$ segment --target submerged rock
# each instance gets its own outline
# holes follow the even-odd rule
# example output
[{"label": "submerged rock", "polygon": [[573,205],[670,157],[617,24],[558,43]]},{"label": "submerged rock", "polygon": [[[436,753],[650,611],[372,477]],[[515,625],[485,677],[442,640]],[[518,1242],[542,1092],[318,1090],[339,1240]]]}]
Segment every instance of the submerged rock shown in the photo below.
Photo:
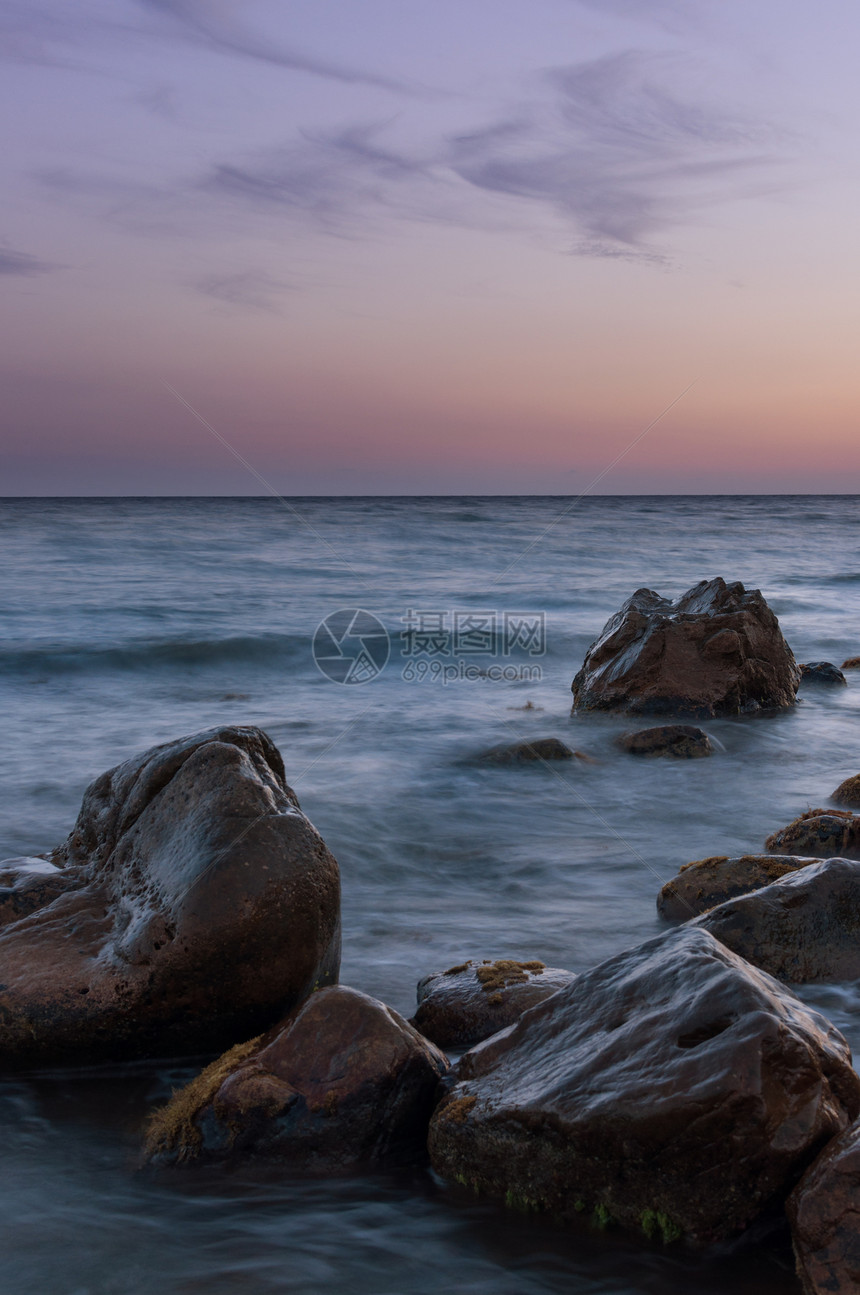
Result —
[{"label": "submerged rock", "polygon": [[663,886],[657,900],[658,912],[668,920],[684,922],[731,899],[760,889],[787,874],[803,868],[816,861],[814,857],[754,855],[746,855],[740,857],[714,856],[682,866],[677,876]]},{"label": "submerged rock", "polygon": [[[281,756],[269,737],[254,727],[216,728],[154,748],[101,775],[87,790],[72,834],[53,854],[54,870],[27,877],[20,869],[5,903],[5,923],[0,932],[0,1055],[9,1066],[211,1052],[245,1033],[265,1028],[320,984],[337,980],[340,951],[339,873],[337,865],[286,783]],[[14,906],[30,906],[23,917]]]},{"label": "submerged rock", "polygon": [[755,892],[726,902],[695,921],[734,952],[779,979],[794,983],[860,978],[860,862],[842,858],[812,862]]},{"label": "submerged rock", "polygon": [[417,986],[418,1008],[411,1022],[422,1034],[444,1050],[461,1050],[470,1047],[515,1022],[525,1010],[544,1000],[577,978],[571,971],[547,967],[540,961],[502,960],[469,961],[441,972],[424,977]]},{"label": "submerged rock", "polygon": [[792,993],[724,948],[704,930],[688,926],[611,958],[523,1015],[517,1023],[466,1053],[452,1073],[455,1083],[431,1120],[429,1143],[432,1165],[442,1176],[525,1209],[546,1210],[563,1219],[583,1212],[672,1240],[682,1235],[701,1245],[743,1230],[768,1204],[782,1199],[824,1144],[848,1125],[860,1108],[860,1084],[845,1040],[821,1015],[805,1007]]},{"label": "submerged rock", "polygon": [[490,763],[509,763],[529,761],[566,760],[576,757],[582,759],[587,758],[574,751],[559,739],[554,737],[550,737],[509,745],[498,745],[484,752],[478,759]]},{"label": "submerged rock", "polygon": [[708,736],[702,729],[688,725],[664,725],[624,734],[617,739],[618,745],[631,754],[648,757],[666,756],[685,759],[701,758],[712,755],[713,746]]},{"label": "submerged rock", "polygon": [[794,854],[828,858],[836,856],[853,857],[860,854],[860,816],[856,816],[849,811],[816,808],[805,812],[785,827],[772,834],[765,842],[765,849],[774,854]]},{"label": "submerged rock", "polygon": [[851,777],[842,782],[831,795],[831,799],[840,804],[860,809],[860,774]]},{"label": "submerged rock", "polygon": [[843,662],[841,668],[844,672],[845,669],[856,669],[860,668],[860,656],[848,658]]},{"label": "submerged rock", "polygon": [[847,682],[841,670],[832,663],[828,662],[812,662],[799,664],[802,685],[817,684],[846,686]]},{"label": "submerged rock", "polygon": [[327,1174],[377,1166],[409,1164],[426,1159],[426,1130],[447,1064],[445,1056],[399,1015],[376,1000],[354,989],[338,986],[319,990],[267,1035],[232,1049],[207,1069],[151,1118],[145,1146],[146,1156],[163,1164],[195,1160],[233,1160],[251,1156],[276,1160],[308,1173]]},{"label": "submerged rock", "polygon": [[860,1123],[855,1123],[827,1146],[802,1179],[788,1201],[787,1210],[792,1229],[798,1274],[808,1295],[855,1295],[860,1285],[860,1229],[857,1216],[860,1197]]},{"label": "submerged rock", "polygon": [[747,591],[739,581],[728,585],[720,578],[700,583],[672,602],[649,589],[639,589],[612,618],[587,653],[583,666],[572,682],[574,705],[582,709],[624,710],[633,713],[684,714],[699,717],[730,715],[793,705],[801,674],[774,615],[759,590]]}]

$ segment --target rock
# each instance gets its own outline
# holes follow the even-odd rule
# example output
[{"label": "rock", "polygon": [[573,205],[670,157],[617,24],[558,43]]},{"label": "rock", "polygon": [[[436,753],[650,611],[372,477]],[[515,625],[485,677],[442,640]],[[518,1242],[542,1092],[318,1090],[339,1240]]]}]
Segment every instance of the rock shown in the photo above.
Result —
[{"label": "rock", "polygon": [[18,920],[57,897],[66,889],[67,883],[62,871],[55,865],[39,857],[21,857],[3,861],[0,865],[0,927]]},{"label": "rock", "polygon": [[452,1072],[453,1084],[433,1116],[428,1137],[432,1166],[444,1177],[524,1208],[545,1210],[565,1220],[583,1212],[653,1234],[705,1244],[741,1231],[767,1206],[782,1199],[824,1144],[848,1125],[860,1107],[860,1079],[853,1069],[848,1044],[826,1019],[802,1004],[793,994],[728,951],[703,930],[687,926],[613,957],[519,1018],[517,1023],[466,1053]]},{"label": "rock", "polygon": [[832,663],[828,662],[812,662],[799,665],[801,676],[801,684],[806,685],[812,684],[839,685],[847,686],[847,682],[841,670]]},{"label": "rock", "polygon": [[852,657],[843,661],[841,668],[844,672],[845,669],[856,669],[860,668],[860,657]]},{"label": "rock", "polygon": [[320,990],[265,1036],[230,1050],[152,1117],[146,1138],[146,1156],[159,1162],[236,1160],[248,1156],[271,1158],[310,1173],[328,1174],[376,1166],[409,1164],[426,1159],[426,1130],[447,1064],[445,1056],[401,1017],[380,1002],[354,989],[338,986]]},{"label": "rock", "polygon": [[860,1193],[860,1123],[855,1123],[827,1146],[805,1175],[788,1200],[787,1210],[792,1229],[798,1274],[807,1295],[854,1295],[860,1287],[860,1230],[857,1218]]},{"label": "rock", "polygon": [[707,930],[731,950],[776,977],[794,983],[860,978],[860,862],[839,857],[813,862],[758,891],[730,900],[697,919],[695,924]]},{"label": "rock", "polygon": [[682,714],[698,717],[736,714],[794,705],[800,674],[792,653],[783,637],[776,617],[758,590],[747,591],[739,581],[728,585],[719,578],[701,582],[673,602],[648,589],[639,589],[607,623],[598,639],[589,647],[583,666],[572,682],[575,707],[586,710],[624,710],[631,713]]},{"label": "rock", "polygon": [[555,737],[551,737],[510,745],[498,745],[483,753],[479,759],[485,762],[496,763],[508,763],[528,761],[564,760],[575,758],[585,758]]},{"label": "rock", "polygon": [[708,911],[730,899],[758,890],[787,874],[807,866],[816,861],[814,857],[751,855],[738,857],[715,856],[683,865],[677,876],[663,886],[658,896],[657,905],[660,915],[669,920],[682,922]]},{"label": "rock", "polygon": [[411,1023],[426,1037],[445,1050],[460,1050],[468,1048],[515,1022],[525,1010],[546,999],[576,978],[571,971],[547,967],[540,961],[503,960],[468,961],[447,971],[426,976],[418,984],[418,1009]]},{"label": "rock", "polygon": [[706,757],[712,755],[713,747],[709,737],[702,729],[687,725],[664,725],[624,734],[617,739],[618,745],[631,754],[648,757],[665,756],[686,759]]},{"label": "rock", "polygon": [[818,808],[807,811],[785,827],[772,834],[765,842],[765,847],[770,853],[814,856],[820,858],[827,858],[836,856],[853,857],[860,854],[860,818],[848,811]]},{"label": "rock", "polygon": [[[339,878],[337,865],[285,782],[281,756],[267,735],[251,727],[224,727],[156,747],[103,774],[87,789],[73,833],[52,857],[57,870],[37,873],[29,882],[19,868],[0,936],[0,1054],[8,1066],[213,1052],[247,1033],[268,1027],[315,987],[337,979],[340,949]],[[16,892],[32,908],[15,921]]]},{"label": "rock", "polygon": [[838,803],[853,807],[860,808],[860,774],[851,777],[842,782],[831,795],[831,799]]}]

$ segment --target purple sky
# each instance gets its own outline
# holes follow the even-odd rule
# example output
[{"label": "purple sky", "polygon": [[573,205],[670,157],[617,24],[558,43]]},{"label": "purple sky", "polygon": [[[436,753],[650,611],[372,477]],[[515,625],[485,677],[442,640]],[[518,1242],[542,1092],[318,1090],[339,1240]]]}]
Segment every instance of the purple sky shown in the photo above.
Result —
[{"label": "purple sky", "polygon": [[295,0],[291,3],[187,0],[0,0],[5,134],[0,259],[4,407],[1,494],[258,494],[264,489],[224,442],[280,493],[578,493],[623,455],[594,488],[599,492],[860,491],[860,397],[856,374],[860,90],[856,70],[860,15],[849,1],[799,6],[773,0],[437,0]]}]

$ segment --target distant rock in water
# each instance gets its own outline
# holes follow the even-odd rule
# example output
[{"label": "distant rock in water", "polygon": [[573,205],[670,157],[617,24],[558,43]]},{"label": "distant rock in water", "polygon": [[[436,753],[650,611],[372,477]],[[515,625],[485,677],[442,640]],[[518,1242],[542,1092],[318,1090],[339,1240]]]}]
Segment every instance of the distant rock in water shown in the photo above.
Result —
[{"label": "distant rock in water", "polygon": [[739,581],[729,584],[720,578],[700,583],[672,602],[649,589],[639,589],[606,624],[599,638],[591,645],[572,685],[575,707],[585,710],[620,710],[638,714],[674,714],[700,717],[741,714],[793,705],[801,674],[774,615],[759,590],[747,591]]},{"label": "distant rock in water", "polygon": [[805,812],[785,827],[773,833],[765,842],[765,849],[774,854],[796,854],[827,858],[837,856],[860,857],[860,818],[849,811],[817,808]]},{"label": "distant rock in water", "polygon": [[647,757],[667,756],[682,759],[702,758],[712,754],[713,746],[708,736],[702,729],[688,725],[664,725],[624,734],[617,739],[618,745],[630,754]]},{"label": "distant rock in water", "polygon": [[759,890],[786,875],[817,861],[813,857],[746,855],[740,857],[714,856],[684,865],[677,876],[663,886],[658,896],[657,907],[660,915],[669,920],[683,922],[700,915],[733,898]]},{"label": "distant rock in water", "polygon": [[860,1278],[860,1233],[857,1216],[860,1193],[860,1122],[855,1122],[849,1129],[829,1143],[801,1180],[787,1202],[787,1211],[792,1230],[798,1275],[807,1295],[856,1295]]},{"label": "distant rock in water", "polygon": [[842,782],[831,795],[831,799],[841,804],[854,808],[860,808],[860,774],[851,777]]},{"label": "distant rock in water", "polygon": [[792,983],[860,979],[860,862],[840,857],[808,864],[764,888],[724,903],[696,920],[696,925],[705,929],[735,953],[777,978]]},{"label": "distant rock in water", "polygon": [[575,757],[584,758],[570,748],[558,738],[550,737],[509,745],[499,745],[488,750],[478,757],[482,762],[504,764],[530,761],[567,760]]},{"label": "distant rock in water", "polygon": [[342,1173],[370,1167],[410,1164],[426,1160],[426,1131],[447,1064],[445,1056],[397,1013],[357,990],[339,986],[320,990],[264,1036],[234,1048],[210,1066],[150,1119],[145,1154],[158,1162],[238,1160],[247,1157],[272,1159],[311,1174]]},{"label": "distant rock in water", "polygon": [[583,1215],[603,1224],[613,1221],[667,1242],[684,1237],[702,1246],[741,1231],[767,1207],[783,1199],[822,1147],[852,1121],[860,1108],[860,1085],[846,1041],[822,1016],[806,1007],[792,993],[721,946],[708,932],[688,926],[612,957],[525,1014],[514,1025],[467,1052],[452,1072],[454,1083],[432,1117],[429,1140],[432,1167],[444,1177],[524,1210],[545,1211],[564,1220]]},{"label": "distant rock in water", "polygon": [[799,664],[801,675],[801,685],[819,684],[826,685],[839,685],[846,686],[847,682],[841,670],[832,663],[828,662],[812,662]]},{"label": "distant rock in water", "polygon": [[86,791],[75,827],[47,870],[14,860],[0,871],[0,1033],[0,1055],[9,1066],[211,1052],[272,1023],[319,985],[337,981],[340,955],[340,884],[337,864],[286,784],[281,756],[268,735],[250,726],[211,729],[152,749],[101,775]]},{"label": "distant rock in water", "polygon": [[860,656],[848,658],[843,662],[841,668],[844,672],[845,669],[860,669]]},{"label": "distant rock in water", "polygon": [[460,1050],[468,1048],[515,1022],[524,1011],[542,1001],[576,979],[575,974],[569,971],[547,967],[540,961],[503,960],[470,961],[424,978],[417,984],[418,1007],[411,1023],[426,1037],[443,1049]]}]

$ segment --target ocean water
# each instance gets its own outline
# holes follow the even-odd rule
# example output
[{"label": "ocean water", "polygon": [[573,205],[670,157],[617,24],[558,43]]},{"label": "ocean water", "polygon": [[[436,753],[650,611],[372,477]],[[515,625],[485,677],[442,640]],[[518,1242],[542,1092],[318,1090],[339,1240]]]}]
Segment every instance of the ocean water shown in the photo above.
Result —
[{"label": "ocean water", "polygon": [[[469,957],[515,956],[579,971],[660,931],[655,894],[683,863],[709,854],[760,851],[766,836],[860,770],[860,672],[844,689],[805,689],[790,714],[708,722],[718,751],[702,762],[634,761],[614,748],[625,718],[570,715],[570,683],[591,641],[626,597],[643,584],[671,596],[716,574],[762,588],[800,662],[860,655],[860,539],[857,498],[804,496],[557,499],[523,498],[0,500],[3,749],[0,758],[0,857],[44,852],[66,837],[88,782],[105,769],[150,745],[217,724],[259,724],[283,752],[289,781],[342,867],[344,950],[341,979],[411,1015],[418,978]],[[146,1112],[192,1071],[178,1062],[0,1079],[4,1171],[1,1184],[2,1289],[10,1295],[222,1295],[280,1292],[371,1295],[491,1292],[495,1295],[664,1295],[798,1292],[784,1237],[758,1237],[704,1259],[584,1231],[575,1235],[467,1197],[422,1171],[306,1185],[265,1167],[156,1175],[138,1168],[138,1133]],[[334,683],[313,660],[319,623],[346,608],[375,615],[391,639],[387,664],[363,683]],[[481,766],[472,757],[494,744],[555,735],[594,760],[541,768]],[[801,996],[827,1013],[860,1052],[860,995],[856,984],[804,988]]]}]

